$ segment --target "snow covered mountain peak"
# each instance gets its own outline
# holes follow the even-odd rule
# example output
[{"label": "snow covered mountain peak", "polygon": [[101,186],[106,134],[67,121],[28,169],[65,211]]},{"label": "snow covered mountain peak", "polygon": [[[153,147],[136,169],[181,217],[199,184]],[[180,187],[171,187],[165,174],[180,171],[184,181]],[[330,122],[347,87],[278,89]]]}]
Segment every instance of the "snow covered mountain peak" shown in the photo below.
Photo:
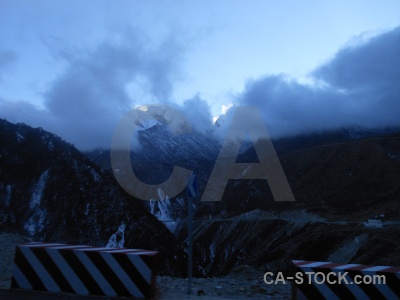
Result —
[{"label": "snow covered mountain peak", "polygon": [[182,113],[175,109],[165,105],[144,105],[136,108],[133,112],[134,123],[138,126],[138,131],[143,131],[151,128],[157,125],[168,125],[172,131],[176,134],[182,134],[187,133],[191,131],[191,126]]}]

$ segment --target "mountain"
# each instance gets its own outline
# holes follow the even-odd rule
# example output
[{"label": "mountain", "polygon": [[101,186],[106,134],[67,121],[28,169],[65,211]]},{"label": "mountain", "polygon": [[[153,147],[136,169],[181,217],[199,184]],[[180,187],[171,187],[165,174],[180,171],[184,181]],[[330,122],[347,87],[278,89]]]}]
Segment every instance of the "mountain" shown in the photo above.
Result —
[{"label": "mountain", "polygon": [[[368,130],[361,128],[347,128],[335,131],[303,135],[273,141],[285,173],[295,197],[295,202],[275,202],[266,180],[230,180],[221,202],[202,202],[198,199],[194,201],[194,234],[196,271],[197,276],[223,275],[242,264],[252,265],[262,271],[270,270],[274,271],[285,270],[290,273],[290,259],[325,260],[371,264],[398,265],[400,260],[399,211],[399,198],[398,175],[400,171],[400,135],[395,128]],[[210,153],[207,157],[195,156],[190,157],[189,153],[203,153],[215,141],[211,138],[191,147],[185,148],[187,156],[172,155],[162,162],[146,161],[144,155],[157,156],[172,150],[164,146],[173,144],[169,135],[163,135],[161,125],[157,125],[139,132],[139,139],[144,146],[143,150],[151,153],[142,154],[143,161],[133,160],[133,168],[138,177],[144,180],[163,182],[171,171],[173,165],[178,165],[192,170],[198,175],[200,195],[204,190],[218,153]],[[163,221],[181,242],[185,241],[187,236],[187,206],[184,192],[171,199],[161,191],[158,201],[149,201],[148,210]],[[393,224],[380,229],[365,228],[363,224],[367,219],[383,213]],[[255,150],[251,147],[236,159],[241,162],[254,162],[258,160]],[[109,152],[105,151],[96,157],[107,161]],[[88,154],[91,158],[96,152]]]},{"label": "mountain", "polygon": [[[189,133],[181,134],[174,134],[168,127],[163,124],[156,124],[146,129],[138,131],[138,138],[139,144],[135,149],[131,151],[131,159],[133,163],[170,163],[182,160],[213,159],[215,160],[219,152],[220,144],[217,140],[210,135],[205,134],[194,131]],[[110,149],[97,149],[83,153],[89,158],[105,170],[111,170],[110,153]]]},{"label": "mountain", "polygon": [[[354,161],[362,161],[358,164],[365,167],[371,165],[371,161],[367,160],[365,155],[360,157],[365,151],[372,151],[368,156],[381,155],[375,149],[380,146],[373,144],[381,137],[394,143],[396,134],[400,129],[395,127],[391,128],[367,129],[359,127],[345,128],[334,131],[315,133],[283,138],[272,141],[279,157],[291,187],[301,193],[296,198],[315,200],[337,193],[338,174],[332,171],[332,177],[328,180],[322,179],[330,174],[324,174],[324,169],[328,170],[334,166],[348,170],[349,174],[358,174],[352,177],[343,177],[346,182],[340,183],[348,187],[359,187],[364,190],[364,184],[352,181],[364,175],[366,182],[380,181],[383,177],[375,178],[376,173],[372,174],[367,170],[359,171],[355,170],[351,171]],[[168,178],[174,165],[180,166],[192,170],[198,177],[200,193],[203,192],[219,153],[221,143],[210,134],[209,135],[193,132],[183,135],[174,135],[166,128],[165,124],[157,124],[138,132],[138,139],[141,145],[140,150],[131,152],[132,167],[138,178],[147,183],[160,183]],[[250,180],[230,180],[223,199],[231,199],[220,203],[200,202],[194,202],[196,212],[199,216],[206,217],[223,214],[227,216],[239,215],[255,209],[268,209],[272,206],[264,199],[273,199],[268,186],[264,181]],[[187,210],[184,199],[186,195],[184,191],[179,195],[176,202],[161,190],[158,200],[166,200],[149,203],[148,209],[161,220],[175,220],[184,218]],[[109,150],[95,150],[84,154],[91,160],[111,173],[110,154]],[[257,153],[248,141],[246,146],[237,158],[236,162],[258,162]],[[340,212],[341,202],[337,199],[342,198],[347,199],[349,194],[334,196],[337,202],[335,208]],[[374,184],[368,184],[365,189],[369,191],[368,200],[373,193]],[[307,202],[301,209],[313,210],[314,204]],[[395,164],[389,163],[384,166],[389,170],[396,168]],[[279,209],[281,204],[273,202],[274,209]],[[324,165],[323,169],[319,172],[315,169]],[[346,160],[345,157],[352,157],[354,160]],[[177,224],[167,225],[175,228]],[[385,162],[385,154],[381,159]],[[321,192],[315,189],[322,188]]]},{"label": "mountain", "polygon": [[38,241],[57,242],[103,246],[123,246],[127,248],[153,249],[159,251],[161,273],[182,276],[185,268],[180,268],[180,262],[185,260],[184,249],[171,232],[152,215],[144,206],[142,202],[126,194],[111,176],[80,153],[76,148],[54,135],[40,128],[34,129],[23,124],[12,124],[0,118],[0,231],[13,232],[28,236]]},{"label": "mountain", "polygon": [[[219,204],[219,213],[210,217],[203,212],[194,217],[199,220],[195,224],[194,239],[196,247],[196,257],[205,274],[226,274],[238,265],[247,264],[259,268],[260,272],[267,270],[275,272],[279,270],[290,272],[290,260],[297,259],[398,266],[400,262],[400,188],[398,182],[400,171],[400,133],[391,135],[317,146],[280,155],[280,160],[295,197],[295,202],[275,202],[265,180],[231,180],[226,189],[222,200]],[[370,219],[384,214],[388,225],[382,228],[366,228],[363,223]],[[253,159],[250,151],[244,155],[243,160]],[[186,232],[179,233],[181,240],[186,236]]]},{"label": "mountain", "polygon": [[[187,160],[209,160],[214,163],[218,156],[221,146],[221,141],[215,137],[214,132],[201,133],[197,131],[186,132],[183,134],[175,134],[168,128],[168,124],[164,121],[143,118],[135,121],[138,128],[138,144],[140,145],[131,151],[131,159],[135,168],[135,164],[162,163],[171,164]],[[304,134],[288,137],[284,137],[271,140],[278,155],[277,156],[303,149],[311,148],[316,146],[334,144],[387,135],[400,132],[400,127],[396,127],[374,128],[370,129],[361,127],[348,127],[335,130],[318,132]],[[109,149],[93,149],[95,150],[83,152],[85,155],[103,169],[111,171],[110,153]],[[242,146],[241,153],[247,150],[253,151],[251,142],[244,141]],[[217,129],[223,120],[220,116],[215,125]],[[141,168],[137,173],[141,173]],[[238,161],[243,158],[239,157]]]},{"label": "mountain", "polygon": [[[290,259],[318,260],[387,265],[398,265],[400,260],[400,228],[398,175],[400,171],[400,134],[382,135],[383,131],[376,131],[377,136],[351,135],[345,130],[340,132],[298,137],[292,140],[287,139],[278,153],[282,166],[295,197],[295,202],[275,202],[265,180],[230,180],[221,202],[204,202],[194,199],[194,275],[199,276],[222,276],[241,265],[251,265],[262,274],[266,271],[284,271],[290,274]],[[161,254],[161,269],[166,274],[184,275],[185,249],[187,234],[187,206],[185,191],[174,198],[159,189],[158,198],[151,201],[139,201],[127,195],[118,185],[108,171],[104,171],[76,149],[56,136],[41,129],[34,129],[22,124],[13,124],[0,120],[0,206],[0,230],[22,233],[38,240],[88,244],[147,248],[159,250]],[[193,132],[180,137],[167,132],[162,122],[143,128],[137,133],[143,152],[132,153],[132,165],[139,178],[146,182],[162,182],[169,174],[174,164],[193,170],[197,174],[200,192],[204,190],[219,151],[218,142],[210,135]],[[377,229],[364,227],[363,223],[369,218],[383,214],[388,219],[387,226]],[[250,147],[238,156],[237,161],[252,162],[257,160],[255,149]],[[109,161],[107,151],[90,153],[105,162]]]}]

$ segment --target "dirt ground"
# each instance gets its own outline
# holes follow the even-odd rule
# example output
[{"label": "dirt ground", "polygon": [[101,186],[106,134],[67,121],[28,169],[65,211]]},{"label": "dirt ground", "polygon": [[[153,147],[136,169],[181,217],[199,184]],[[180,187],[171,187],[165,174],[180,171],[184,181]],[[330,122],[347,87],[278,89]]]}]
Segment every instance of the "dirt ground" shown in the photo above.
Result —
[{"label": "dirt ground", "polygon": [[[165,276],[157,276],[157,290],[154,299],[163,300],[192,299],[208,299],[213,300],[226,299],[290,299],[291,288],[290,284],[268,285],[264,283],[262,274],[247,266],[242,266],[228,276],[212,278],[193,278],[191,295],[187,294],[188,288],[188,280],[183,278],[176,278]],[[13,234],[5,233],[0,233],[0,299],[25,299],[34,300],[38,299],[51,300],[62,300],[99,299],[103,300],[116,298],[89,296],[82,296],[62,293],[56,294],[22,290],[10,290],[10,284],[14,255],[16,245],[31,241],[29,238]]]}]

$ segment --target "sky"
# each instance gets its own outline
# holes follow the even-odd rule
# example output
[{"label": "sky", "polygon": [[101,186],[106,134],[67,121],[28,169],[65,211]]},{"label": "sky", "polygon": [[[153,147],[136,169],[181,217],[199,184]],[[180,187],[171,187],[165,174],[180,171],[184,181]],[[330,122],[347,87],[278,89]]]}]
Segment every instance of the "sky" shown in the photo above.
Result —
[{"label": "sky", "polygon": [[12,122],[21,122],[53,132],[82,150],[109,146],[112,133],[117,121],[132,108],[139,105],[161,103],[179,107],[198,130],[207,130],[215,118],[238,105],[254,105],[258,107],[272,137],[296,135],[300,133],[333,129],[343,126],[361,126],[370,127],[399,125],[398,118],[400,111],[400,2],[395,0],[376,1],[372,0],[326,1],[311,0],[257,1],[152,1],[106,1],[0,0],[0,116]]}]

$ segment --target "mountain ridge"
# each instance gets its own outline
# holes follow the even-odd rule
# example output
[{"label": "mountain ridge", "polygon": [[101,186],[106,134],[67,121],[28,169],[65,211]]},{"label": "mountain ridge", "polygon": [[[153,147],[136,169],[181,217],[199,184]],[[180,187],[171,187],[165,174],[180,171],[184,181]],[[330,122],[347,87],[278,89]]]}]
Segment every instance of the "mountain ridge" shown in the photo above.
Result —
[{"label": "mountain ridge", "polygon": [[[339,259],[343,262],[396,265],[400,258],[399,216],[398,207],[400,190],[397,186],[397,176],[400,172],[400,141],[398,132],[390,135],[348,140],[295,149],[296,140],[291,151],[277,151],[283,168],[296,200],[292,203],[274,201],[266,180],[230,180],[221,202],[204,202],[194,198],[194,276],[216,276],[225,275],[242,264],[246,264],[264,272],[268,270],[290,272],[290,259],[318,260]],[[80,224],[82,233],[68,227],[39,229],[38,237],[60,238],[68,228],[68,235],[62,239],[73,241],[83,239],[93,220],[103,220],[99,226],[106,231],[95,238],[95,242],[105,244],[124,225],[131,236],[125,237],[125,246],[135,246],[132,236],[136,236],[147,245],[154,245],[164,250],[164,270],[184,274],[184,270],[174,270],[184,257],[187,234],[187,207],[185,192],[171,198],[161,190],[158,199],[141,202],[144,213],[127,215],[127,211],[134,211],[136,202],[128,201],[122,210],[116,200],[104,202],[96,196],[94,202],[83,201],[80,206],[75,200],[71,208],[57,202],[46,200],[51,207],[63,206],[62,215],[58,214],[60,220],[66,217],[74,222],[83,219],[89,202],[90,222]],[[15,187],[8,188],[4,173],[7,166],[4,160],[4,149],[8,150],[11,178],[17,179],[24,178],[26,186],[22,194],[29,197],[20,209],[14,206],[14,213],[25,225],[32,216],[30,206],[39,208],[33,219],[32,224],[41,224],[43,199],[60,196],[56,193],[49,193],[48,188],[40,187],[56,174],[66,176],[72,185],[79,188],[73,193],[63,187],[59,188],[59,194],[73,196],[77,199],[91,198],[84,190],[96,185],[92,169],[100,175],[105,173],[113,183],[109,190],[101,188],[95,194],[109,195],[110,189],[115,192],[115,180],[110,176],[110,172],[98,168],[76,150],[68,149],[80,156],[81,164],[60,154],[55,165],[63,165],[54,173],[51,153],[59,150],[49,150],[49,142],[36,139],[43,151],[50,153],[36,161],[26,161],[19,156],[31,157],[35,152],[28,147],[20,147],[24,140],[16,131],[6,134],[16,149],[1,146],[0,151],[0,195],[6,200],[0,204],[0,211],[15,225],[9,210],[15,198],[8,198],[9,194],[14,195]],[[133,168],[144,181],[159,180],[167,176],[174,164],[193,170],[198,176],[200,195],[204,189],[215,161],[210,155],[204,157],[173,159],[163,162],[133,162]],[[391,224],[381,229],[370,229],[363,226],[364,221],[384,212]],[[251,148],[239,155],[241,162],[254,161],[255,151]],[[157,124],[141,134],[150,142],[155,141],[150,133],[159,130],[159,138],[163,135]],[[41,166],[39,170],[24,174],[25,166]],[[162,221],[168,228],[159,226],[159,222],[145,221],[153,218]],[[136,218],[142,220],[141,226],[132,226]],[[157,237],[157,241],[147,241],[149,235]],[[94,215],[91,209],[97,209],[101,217]],[[145,234],[139,229],[144,227],[149,231]],[[18,229],[27,232],[23,225]],[[155,158],[158,153],[150,153]],[[79,172],[74,169],[77,163]],[[122,193],[121,198],[125,199],[126,195]],[[171,146],[180,146],[172,142]]]},{"label": "mountain ridge", "polygon": [[106,246],[113,235],[123,225],[124,246],[130,248],[146,248],[160,251],[161,272],[182,276],[185,271],[177,266],[177,262],[184,259],[185,255],[182,246],[167,229],[143,206],[143,202],[125,194],[113,178],[85,157],[75,148],[58,137],[41,129],[33,129],[23,124],[12,124],[4,120],[0,120],[0,199],[4,199],[0,204],[0,231],[13,232],[29,236],[35,240],[42,241]]}]

